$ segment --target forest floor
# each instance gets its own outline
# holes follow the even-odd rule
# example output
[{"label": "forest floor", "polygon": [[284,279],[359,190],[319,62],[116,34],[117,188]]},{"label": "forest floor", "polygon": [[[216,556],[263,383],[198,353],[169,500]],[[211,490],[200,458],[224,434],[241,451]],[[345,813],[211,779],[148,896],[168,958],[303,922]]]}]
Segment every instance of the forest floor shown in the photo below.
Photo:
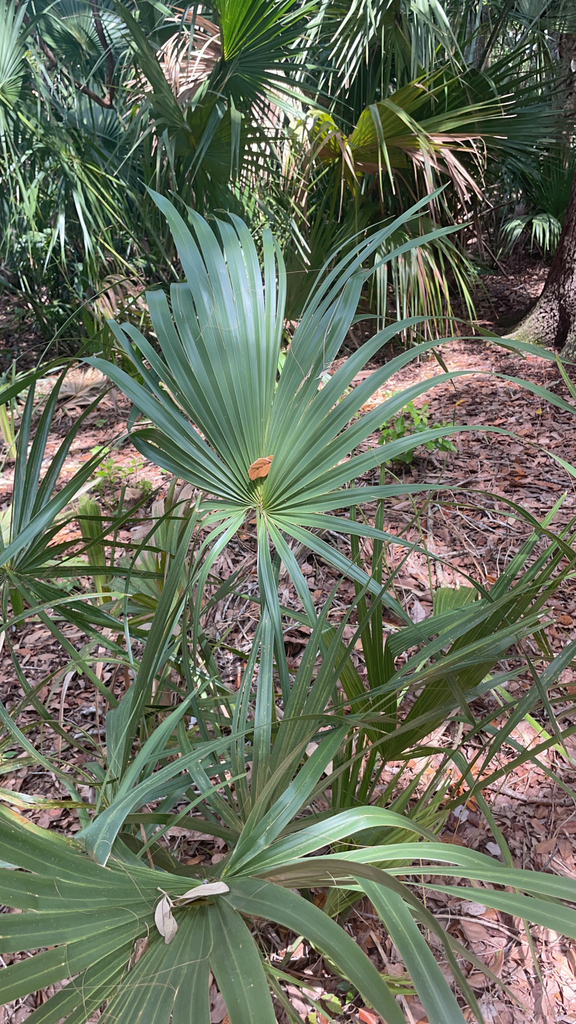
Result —
[{"label": "forest floor", "polygon": [[[416,622],[432,612],[433,591],[440,586],[465,584],[469,575],[488,589],[529,535],[529,526],[519,507],[540,523],[561,498],[550,528],[568,525],[576,514],[576,482],[554,458],[555,454],[576,467],[576,415],[549,404],[518,382],[520,378],[572,401],[555,362],[533,356],[524,357],[482,340],[458,339],[441,349],[447,368],[466,372],[454,382],[433,384],[443,369],[433,357],[404,367],[364,407],[374,409],[388,394],[420,381],[429,381],[429,390],[415,405],[428,401],[429,422],[474,425],[474,431],[454,435],[455,452],[428,452],[420,447],[411,465],[393,467],[402,481],[443,486],[422,499],[392,499],[387,509],[384,529],[427,547],[428,555],[391,549],[389,564],[397,570],[395,595]],[[475,969],[469,976],[488,1024],[576,1024],[576,945],[541,927],[531,928],[530,942],[520,921],[469,900],[435,894],[426,903],[455,937],[461,939],[509,987],[506,992]],[[565,752],[554,748],[517,767],[483,793],[519,867],[576,877],[576,739],[571,739]],[[54,685],[41,692],[66,728],[100,732],[102,710],[87,679],[65,677],[66,660],[48,630],[36,624],[21,628],[12,644],[32,686],[51,675]],[[126,438],[112,452],[98,474],[99,500],[112,511],[149,495],[148,507],[167,493],[168,475],[145,463]],[[530,260],[486,280],[487,295],[479,301],[480,325],[494,331],[539,294],[547,269]],[[128,407],[114,392],[86,421],[71,449],[63,477],[69,476],[99,447],[124,434]],[[365,900],[353,910],[347,926],[381,971],[402,976],[401,960]],[[241,650],[249,649],[256,619],[253,604],[241,598],[215,608],[205,626],[209,635]],[[451,814],[441,838],[499,857],[501,851],[474,801]],[[548,639],[555,652],[576,636],[576,583],[570,581],[557,590],[549,603]],[[255,531],[249,523],[227,548],[216,568],[222,578],[239,569],[248,593],[255,570]],[[91,378],[81,375],[68,391],[47,450],[51,456],[91,392]],[[199,833],[174,836],[180,854],[189,863],[217,863],[224,854],[215,841]],[[336,582],[332,569],[304,552],[302,566],[319,607]],[[58,795],[54,776],[24,770],[2,784],[23,794]],[[295,979],[310,978],[318,998],[322,975],[315,952],[301,943],[288,966]],[[9,654],[0,650],[0,697],[10,709],[23,698]],[[72,834],[80,827],[68,812],[51,809],[33,814],[36,823]],[[0,1024],[21,1024],[36,1003],[33,996],[0,1010]],[[307,633],[291,626],[286,633],[287,652],[296,668]],[[332,610],[332,622],[342,617],[353,596],[352,584],[341,583]],[[9,308],[0,304],[0,346],[10,347],[14,339]],[[13,464],[6,462],[0,477],[0,511],[10,503]],[[239,659],[223,652],[219,655],[222,674],[234,688],[238,675]],[[538,728],[522,721],[512,737],[528,748],[539,739]],[[425,1013],[417,1000],[407,996],[402,1003],[409,1020],[426,1023]],[[576,691],[576,673],[568,669],[560,677],[567,703]],[[446,749],[458,741],[452,726],[435,734],[434,743]],[[352,1009],[339,1019],[377,1024],[378,1017]],[[225,1024],[225,1010],[214,989],[213,1024]],[[509,682],[507,691],[514,696],[524,692],[529,682],[521,676]],[[86,638],[71,626],[65,635],[78,648]],[[58,539],[76,540],[80,534],[72,522]],[[285,605],[297,604],[287,581],[281,596]],[[516,755],[512,747],[503,747],[498,756],[504,765]],[[424,766],[420,761],[409,765],[406,781]],[[111,679],[102,645],[102,679]],[[140,528],[134,527],[119,538],[133,542]],[[390,633],[399,626],[390,615],[384,626]],[[535,966],[530,946],[534,942],[540,966]],[[26,710],[19,724],[32,719]],[[303,1020],[308,1008],[300,999]],[[377,368],[369,364],[361,377]]]}]

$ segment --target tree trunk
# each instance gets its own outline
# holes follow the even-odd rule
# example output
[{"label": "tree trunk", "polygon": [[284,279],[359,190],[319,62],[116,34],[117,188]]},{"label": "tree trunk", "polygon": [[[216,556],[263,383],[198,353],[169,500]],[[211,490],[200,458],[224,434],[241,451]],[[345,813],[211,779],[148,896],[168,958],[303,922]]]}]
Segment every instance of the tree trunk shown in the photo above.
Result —
[{"label": "tree trunk", "polygon": [[570,126],[568,134],[571,136],[574,130],[574,122],[576,118],[576,34],[562,33],[559,39],[558,49],[564,94],[564,113]]},{"label": "tree trunk", "polygon": [[[563,357],[570,360],[576,360],[576,172],[572,184],[571,195],[566,213],[558,246],[542,293],[533,308],[510,336],[520,340],[552,347],[561,352]],[[560,76],[564,93],[563,113],[567,140],[572,140],[576,118],[576,34],[562,34],[559,40]]]},{"label": "tree trunk", "polygon": [[552,347],[561,351],[564,357],[572,360],[576,358],[576,173],[572,185],[571,195],[560,238],[543,291],[535,306],[515,330],[511,332],[511,336],[520,340]]}]

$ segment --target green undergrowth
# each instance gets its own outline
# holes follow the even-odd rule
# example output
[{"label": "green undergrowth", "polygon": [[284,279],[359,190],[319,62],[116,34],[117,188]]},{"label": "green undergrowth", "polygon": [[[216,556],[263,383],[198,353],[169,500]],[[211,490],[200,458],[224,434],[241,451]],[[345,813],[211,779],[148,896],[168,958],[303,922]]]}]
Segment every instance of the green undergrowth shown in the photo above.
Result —
[{"label": "green undergrowth", "polygon": [[[483,792],[520,764],[536,763],[562,786],[545,759],[548,749],[570,762],[565,742],[576,730],[561,674],[574,663],[575,642],[553,651],[547,638],[548,602],[574,576],[574,524],[555,526],[560,501],[541,522],[510,500],[509,512],[526,524],[526,539],[491,586],[461,572],[462,587],[435,589],[432,615],[413,623],[395,588],[399,569],[413,551],[428,559],[426,546],[386,531],[386,503],[407,495],[417,510],[455,497],[437,485],[386,482],[385,464],[410,457],[416,435],[393,426],[374,447],[364,442],[384,423],[397,424],[408,408],[420,443],[448,449],[461,426],[415,423],[414,405],[427,383],[411,385],[368,414],[357,416],[367,397],[431,345],[423,344],[392,358],[360,385],[349,385],[373,354],[423,317],[386,327],[326,377],[355,316],[372,257],[415,211],[344,252],[317,280],[280,365],[287,275],[272,235],[262,239],[262,259],[244,223],[233,216],[211,225],[191,210],[186,222],[165,199],[153,196],[173,232],[186,280],[148,295],[153,341],[131,324],[109,324],[118,345],[107,360],[91,360],[134,404],[127,429],[138,452],[175,477],[163,498],[142,493],[132,509],[108,507],[97,494],[99,481],[117,478],[112,447],[98,450],[61,486],[63,464],[98,397],[75,422],[46,469],[47,445],[66,365],[40,410],[35,395],[40,371],[3,385],[3,405],[20,400],[12,505],[3,514],[0,584],[3,640],[17,686],[1,709],[0,901],[21,913],[0,915],[1,950],[18,956],[0,975],[3,1003],[56,986],[28,1017],[32,1024],[85,1023],[100,1009],[102,1021],[210,1024],[209,983],[214,977],[232,1024],[300,1020],[289,994],[301,983],[284,960],[279,967],[262,921],[314,949],[339,996],[310,1001],[311,1016],[369,1007],[388,1024],[405,1024],[400,994],[416,992],[431,1024],[463,1023],[465,1009],[484,1019],[468,977],[471,967],[499,980],[432,915],[425,898],[432,889],[459,896],[473,884],[475,902],[576,939],[576,884],[568,878],[518,869]],[[368,900],[406,967],[401,981],[368,958],[346,928],[347,914],[361,896]],[[475,798],[500,856],[488,856],[441,840],[450,810]],[[59,669],[32,685],[15,639],[34,623],[49,633],[62,655]],[[212,636],[209,616],[235,599],[250,602],[255,626],[242,650],[234,633]],[[222,573],[219,557],[248,523],[255,526],[256,574]],[[62,693],[76,678],[98,708],[100,729],[81,727],[64,710]],[[180,854],[174,831],[212,836],[224,853],[216,863],[188,863]],[[302,563],[310,555],[331,569],[335,588],[319,600],[310,591]],[[54,780],[55,796],[10,788],[11,781],[30,769]],[[65,808],[78,827],[65,833],[33,824],[36,811]],[[515,737],[524,720],[541,723],[540,743],[528,750]],[[283,635],[298,626],[305,637],[297,663],[288,658]],[[334,598],[344,576],[355,588],[344,611]],[[573,412],[572,405],[532,384],[540,397]],[[231,685],[222,665],[237,665],[237,685]],[[526,683],[512,695],[505,685],[517,677]],[[455,978],[449,986],[436,950]]]}]

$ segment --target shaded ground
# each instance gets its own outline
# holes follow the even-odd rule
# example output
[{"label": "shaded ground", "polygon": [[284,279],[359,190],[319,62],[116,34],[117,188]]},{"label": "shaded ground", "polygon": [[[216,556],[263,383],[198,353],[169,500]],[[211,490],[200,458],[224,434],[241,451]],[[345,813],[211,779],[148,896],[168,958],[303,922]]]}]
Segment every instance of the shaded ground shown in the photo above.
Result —
[{"label": "shaded ground", "polygon": [[[472,425],[478,429],[455,437],[456,453],[418,451],[412,466],[392,467],[403,481],[441,485],[449,490],[432,492],[426,500],[393,499],[387,507],[385,528],[409,542],[425,543],[430,556],[391,549],[388,565],[397,570],[395,594],[416,621],[431,613],[434,589],[466,582],[468,575],[489,588],[520,547],[529,530],[514,502],[540,522],[559,498],[564,499],[551,524],[553,529],[569,523],[576,511],[573,480],[552,456],[556,455],[576,466],[576,415],[549,405],[508,377],[521,377],[568,400],[570,395],[554,363],[531,357],[525,359],[480,341],[458,341],[442,349],[448,368],[467,372],[454,383],[434,384],[433,378],[443,370],[434,359],[404,368],[366,406],[372,409],[390,393],[421,380],[430,380],[429,421]],[[544,928],[530,929],[542,965],[539,975],[521,922],[483,907],[463,891],[461,900],[435,893],[426,903],[455,937],[462,939],[511,988],[507,995],[474,969],[469,978],[488,1022],[495,1024],[528,1024],[535,1021],[576,1023],[576,946]],[[576,827],[576,739],[570,739],[565,750],[553,749],[541,755],[538,764],[527,762],[484,792],[493,815],[504,835],[517,866],[576,877],[574,837]],[[24,628],[15,639],[15,650],[32,686],[54,674],[40,694],[65,728],[99,735],[104,711],[87,679],[67,676],[67,665],[48,631],[37,625]],[[154,467],[146,466],[127,440],[114,452],[112,463],[100,481],[103,501],[113,507],[121,499],[134,502],[149,485],[165,493],[169,478]],[[488,282],[495,308],[482,304],[483,325],[494,329],[496,317],[514,316],[538,291],[546,273],[536,266]],[[127,408],[117,394],[93,414],[74,444],[65,472],[68,476],[99,446],[124,432]],[[350,916],[348,926],[382,972],[402,977],[401,960],[365,901]],[[214,610],[206,629],[215,641],[227,631],[227,643],[248,651],[256,618],[250,602],[237,598]],[[496,856],[501,854],[474,801],[451,814],[442,838]],[[248,522],[223,555],[217,569],[223,578],[241,568],[245,593],[255,586],[255,539],[253,526]],[[570,581],[554,594],[550,607],[553,623],[546,633],[555,652],[576,635],[576,583]],[[286,964],[297,980],[309,979],[316,993],[333,990],[333,980],[318,955],[301,943]],[[180,855],[190,863],[217,862],[224,853],[215,840],[174,829]],[[299,556],[318,606],[336,582],[332,569],[302,551]],[[23,771],[2,784],[21,793],[59,795],[56,782],[45,773]],[[1,696],[10,709],[23,697],[7,650],[0,652]],[[67,812],[49,808],[33,816],[41,825],[71,832],[79,827]],[[70,395],[50,444],[52,453],[84,400]],[[287,651],[295,668],[305,642],[305,632],[291,627],[286,630]],[[31,998],[3,1010],[5,1024],[15,1024],[27,1018],[35,1001]],[[538,722],[520,724],[512,737],[527,747],[538,740]],[[239,662],[232,654],[219,653],[223,677],[236,686]],[[459,743],[458,726],[450,725],[433,736],[434,743],[445,749]],[[333,611],[334,622],[345,612],[354,590],[346,581],[340,587]],[[567,669],[560,680],[566,708],[576,692],[576,674]],[[0,479],[0,509],[10,501],[11,467],[7,463]],[[414,1021],[427,1020],[420,1005],[408,996],[403,1005]],[[100,651],[102,680],[113,682],[104,640]],[[377,1023],[378,1018],[351,1008],[342,1019]],[[224,1010],[214,989],[213,1022],[225,1021]],[[67,626],[66,635],[77,648],[86,640],[79,631]],[[524,693],[527,683],[522,677],[509,683],[510,694]],[[46,730],[44,754],[57,750],[57,738]],[[505,746],[494,759],[504,765],[516,752]],[[288,606],[296,601],[286,579],[281,598]],[[406,780],[425,765],[411,762]],[[549,778],[548,771],[557,772],[565,789]],[[342,537],[329,538],[349,554]],[[287,954],[281,942],[275,953],[281,961]],[[391,616],[384,627],[390,632],[398,627]],[[507,433],[486,433],[486,426],[496,426]],[[470,740],[468,753],[472,756],[477,740]],[[389,778],[398,766],[389,765]]]}]

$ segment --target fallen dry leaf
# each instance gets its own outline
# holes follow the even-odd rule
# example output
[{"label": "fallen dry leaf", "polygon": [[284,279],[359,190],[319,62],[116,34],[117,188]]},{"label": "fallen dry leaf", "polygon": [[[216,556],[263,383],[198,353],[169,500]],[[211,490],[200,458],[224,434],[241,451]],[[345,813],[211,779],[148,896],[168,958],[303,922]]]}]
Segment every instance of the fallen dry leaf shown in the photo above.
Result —
[{"label": "fallen dry leaf", "polygon": [[273,456],[266,457],[263,457],[256,460],[251,464],[248,471],[249,479],[253,481],[267,476],[270,470]]},{"label": "fallen dry leaf", "polygon": [[542,854],[546,854],[550,853],[555,849],[558,842],[556,838],[551,838],[539,842],[535,845],[534,849],[537,853]]},{"label": "fallen dry leaf", "polygon": [[462,929],[469,942],[480,942],[489,943],[490,939],[490,934],[486,927],[484,927],[477,919],[466,919],[461,922]]},{"label": "fallen dry leaf", "polygon": [[[474,971],[468,977],[468,983],[475,989],[483,989],[493,984],[493,980],[481,971]],[[504,963],[504,954],[501,949],[493,958],[488,965],[491,972],[496,975],[499,976]]]},{"label": "fallen dry leaf", "polygon": [[464,901],[461,905],[461,912],[468,917],[476,918],[480,918],[485,921],[487,920],[496,921],[498,920],[498,912],[481,904],[482,903]]},{"label": "fallen dry leaf", "polygon": [[358,1012],[358,1016],[359,1020],[363,1022],[363,1024],[380,1024],[380,1018],[370,1011],[365,1008],[361,1008]]},{"label": "fallen dry leaf", "polygon": [[427,617],[427,613],[422,604],[415,598],[410,612],[413,622],[418,623],[422,621]]},{"label": "fallen dry leaf", "polygon": [[170,944],[177,932],[178,926],[176,921],[172,913],[172,904],[168,896],[163,896],[156,906],[154,917],[156,927],[158,931],[164,938],[166,944]]},{"label": "fallen dry leaf", "polygon": [[223,1024],[228,1017],[224,999],[213,982],[210,986],[210,1020],[211,1024]]},{"label": "fallen dry leaf", "polygon": [[181,896],[174,899],[173,905],[178,907],[186,905],[196,900],[204,899],[210,896],[229,892],[229,888],[226,883],[219,881],[211,883],[202,883],[189,890]]},{"label": "fallen dry leaf", "polygon": [[131,955],[127,970],[131,971],[142,957],[147,950],[149,942],[148,936],[142,938],[136,939],[134,943],[132,955]]}]

